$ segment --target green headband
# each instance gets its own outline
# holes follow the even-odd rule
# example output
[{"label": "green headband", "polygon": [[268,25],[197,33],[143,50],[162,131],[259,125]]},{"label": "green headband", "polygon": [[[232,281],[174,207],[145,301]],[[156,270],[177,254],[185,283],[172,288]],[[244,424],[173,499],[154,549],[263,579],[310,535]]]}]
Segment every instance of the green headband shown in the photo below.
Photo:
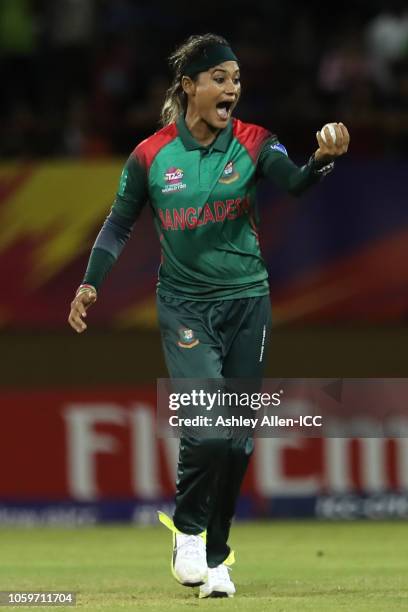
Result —
[{"label": "green headband", "polygon": [[213,67],[226,61],[239,61],[229,46],[221,43],[212,43],[207,46],[197,58],[187,64],[183,72],[184,75],[192,77],[201,72],[206,71]]}]

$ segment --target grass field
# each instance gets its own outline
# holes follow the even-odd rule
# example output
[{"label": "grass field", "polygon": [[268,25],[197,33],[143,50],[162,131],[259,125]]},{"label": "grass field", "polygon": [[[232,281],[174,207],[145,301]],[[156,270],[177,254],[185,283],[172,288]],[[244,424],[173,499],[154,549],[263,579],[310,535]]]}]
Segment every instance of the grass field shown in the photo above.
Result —
[{"label": "grass field", "polygon": [[[198,609],[256,611],[271,610],[275,612],[304,611],[379,611],[408,610],[408,524],[362,522],[342,523],[294,522],[234,524],[231,541],[238,557],[232,575],[238,591],[234,599],[197,600],[197,590],[179,586],[170,575],[170,534],[162,526],[142,528],[124,526],[71,529],[50,528],[18,529],[0,529],[0,590],[71,590],[77,592],[77,607],[92,610],[130,610],[165,611]],[[25,610],[50,610],[50,607],[25,607]],[[74,610],[65,606],[56,609]]]}]

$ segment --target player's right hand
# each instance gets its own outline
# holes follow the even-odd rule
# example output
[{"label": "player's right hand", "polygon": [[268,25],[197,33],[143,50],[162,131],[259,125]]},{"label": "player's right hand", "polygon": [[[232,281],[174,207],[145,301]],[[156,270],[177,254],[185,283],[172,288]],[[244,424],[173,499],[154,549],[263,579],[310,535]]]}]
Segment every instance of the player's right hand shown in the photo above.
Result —
[{"label": "player's right hand", "polygon": [[83,319],[87,316],[86,312],[89,307],[96,302],[97,296],[96,290],[90,287],[88,288],[79,288],[76,295],[71,303],[71,308],[68,321],[72,328],[79,333],[81,333],[87,329],[87,325]]}]

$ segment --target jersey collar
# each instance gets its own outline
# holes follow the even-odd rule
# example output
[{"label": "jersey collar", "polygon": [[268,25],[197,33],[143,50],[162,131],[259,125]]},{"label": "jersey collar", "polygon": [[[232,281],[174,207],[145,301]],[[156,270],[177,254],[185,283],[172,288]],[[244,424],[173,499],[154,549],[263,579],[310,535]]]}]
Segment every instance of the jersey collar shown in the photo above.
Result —
[{"label": "jersey collar", "polygon": [[223,152],[226,152],[231,141],[232,133],[232,124],[231,119],[228,123],[227,127],[220,131],[215,140],[210,146],[203,146],[194,139],[185,122],[185,117],[181,114],[176,123],[178,129],[178,133],[183,143],[184,147],[188,150],[196,150],[203,149],[201,150],[211,149]]}]

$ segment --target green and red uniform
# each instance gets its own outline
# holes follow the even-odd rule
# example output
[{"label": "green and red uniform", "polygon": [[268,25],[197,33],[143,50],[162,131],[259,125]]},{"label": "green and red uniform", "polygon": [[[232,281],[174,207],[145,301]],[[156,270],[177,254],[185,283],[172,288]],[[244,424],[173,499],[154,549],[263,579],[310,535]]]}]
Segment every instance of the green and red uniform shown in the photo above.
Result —
[{"label": "green and red uniform", "polygon": [[172,123],[138,145],[129,158],[123,171],[118,192],[106,224],[93,247],[105,253],[93,254],[84,280],[98,288],[105,274],[118,256],[132,226],[145,204],[149,202],[161,244],[162,260],[159,272],[158,294],[197,300],[214,300],[267,295],[269,291],[266,266],[260,252],[258,237],[258,221],[255,197],[257,182],[264,177],[270,178],[281,188],[297,196],[322,178],[319,172],[322,165],[312,159],[300,169],[288,157],[278,139],[264,128],[233,119],[209,147],[204,147],[195,141],[181,116],[177,123]]},{"label": "green and red uniform", "polygon": [[[311,158],[301,169],[291,161],[277,137],[261,127],[232,119],[209,146],[203,146],[194,140],[181,115],[177,122],[170,124],[138,145],[129,158],[123,170],[116,199],[93,248],[84,281],[98,288],[120,253],[143,206],[149,202],[161,246],[162,256],[157,287],[159,319],[166,362],[171,378],[260,378],[271,325],[268,274],[259,246],[256,189],[259,179],[269,178],[285,191],[298,196],[333,168]],[[212,568],[222,562],[229,554],[227,543],[230,525],[240,487],[253,446],[249,439],[227,439],[215,442],[210,440],[183,441],[180,452],[174,523],[182,532],[195,534],[207,529],[207,561]]]}]

